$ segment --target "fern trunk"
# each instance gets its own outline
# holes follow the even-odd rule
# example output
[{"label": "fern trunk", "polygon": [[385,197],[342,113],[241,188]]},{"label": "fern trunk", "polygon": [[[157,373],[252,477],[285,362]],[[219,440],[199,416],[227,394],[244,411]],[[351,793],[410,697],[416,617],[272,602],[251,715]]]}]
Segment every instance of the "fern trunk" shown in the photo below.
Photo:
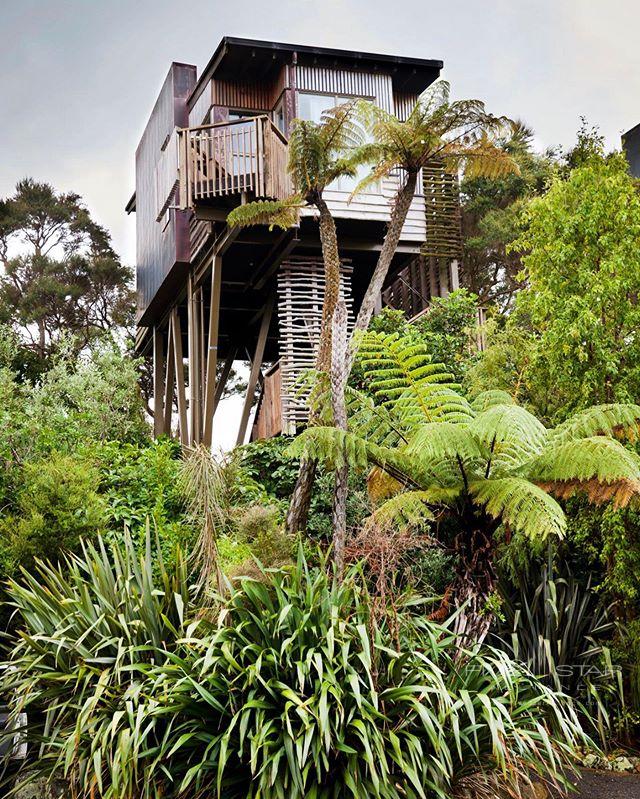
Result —
[{"label": "fern trunk", "polygon": [[[347,431],[347,415],[345,393],[347,379],[348,317],[346,303],[341,298],[337,304],[333,320],[332,340],[331,391],[332,408],[335,426],[340,430]],[[343,462],[339,464],[335,470],[335,479],[332,520],[334,551],[334,557],[338,579],[342,578],[344,567],[344,555],[347,535],[346,512],[348,489],[348,462],[346,453],[343,453]]]},{"label": "fern trunk", "polygon": [[[319,196],[314,198],[314,203],[319,212],[319,233],[323,258],[325,281],[325,288],[320,336],[316,361],[316,368],[329,374],[331,365],[332,329],[333,318],[340,293],[340,263],[335,222],[324,200]],[[303,459],[300,464],[298,477],[292,495],[286,519],[286,526],[289,533],[296,533],[306,528],[317,467],[317,463],[308,459]],[[315,424],[314,415],[310,414],[309,425]]]},{"label": "fern trunk", "polygon": [[312,492],[317,469],[317,461],[313,459],[301,459],[298,476],[292,494],[286,518],[286,528],[291,535],[305,530],[307,524]]},{"label": "fern trunk", "polygon": [[[407,172],[407,176],[403,186],[395,196],[389,224],[376,266],[365,294],[356,321],[354,331],[367,329],[371,320],[378,299],[380,295],[399,242],[404,224],[415,193],[418,173],[416,169]],[[349,359],[349,372],[355,354],[352,349]]]},{"label": "fern trunk", "polygon": [[315,200],[315,204],[319,212],[319,233],[323,258],[325,282],[321,328],[316,364],[319,370],[329,373],[331,365],[332,343],[332,328],[334,315],[340,294],[340,263],[335,222],[325,201],[320,197]]},{"label": "fern trunk", "polygon": [[476,518],[476,526],[468,525],[464,519],[460,522],[462,529],[454,541],[454,551],[458,557],[455,579],[451,587],[451,595],[457,611],[454,631],[459,637],[459,645],[465,648],[484,641],[490,629],[493,618],[487,603],[496,589],[497,579],[493,562],[494,550],[493,538],[494,524],[478,527]]}]

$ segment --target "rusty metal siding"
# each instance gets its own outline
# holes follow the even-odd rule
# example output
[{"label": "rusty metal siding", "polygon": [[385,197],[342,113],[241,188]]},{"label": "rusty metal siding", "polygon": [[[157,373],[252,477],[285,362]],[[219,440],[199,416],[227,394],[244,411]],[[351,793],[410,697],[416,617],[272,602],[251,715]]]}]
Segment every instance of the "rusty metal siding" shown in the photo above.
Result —
[{"label": "rusty metal siding", "polygon": [[158,174],[166,157],[167,147],[176,126],[182,127],[188,123],[186,100],[195,83],[196,75],[195,67],[181,64],[172,64],[136,152],[136,275],[138,314],[142,316],[175,263],[188,257],[189,244],[186,218],[183,212],[167,210],[158,222],[159,201],[158,192]]}]

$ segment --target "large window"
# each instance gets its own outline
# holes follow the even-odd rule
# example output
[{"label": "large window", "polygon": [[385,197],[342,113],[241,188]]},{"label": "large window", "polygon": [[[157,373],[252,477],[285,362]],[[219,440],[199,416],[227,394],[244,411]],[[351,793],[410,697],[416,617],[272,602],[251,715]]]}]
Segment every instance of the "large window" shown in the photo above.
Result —
[{"label": "large window", "polygon": [[[325,94],[317,94],[306,92],[299,92],[297,114],[298,118],[320,123],[323,112],[354,99],[353,97]],[[332,183],[328,188],[340,191],[351,192],[356,186],[369,172],[369,167],[360,166],[354,178],[348,177],[342,177]]]}]

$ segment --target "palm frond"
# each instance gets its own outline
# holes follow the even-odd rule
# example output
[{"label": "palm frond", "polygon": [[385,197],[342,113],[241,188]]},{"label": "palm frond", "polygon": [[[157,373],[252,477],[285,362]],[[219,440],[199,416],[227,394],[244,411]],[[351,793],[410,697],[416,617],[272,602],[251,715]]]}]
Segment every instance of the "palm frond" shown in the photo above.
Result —
[{"label": "palm frond", "polygon": [[551,535],[563,537],[566,527],[566,519],[561,507],[545,490],[523,478],[516,477],[479,480],[470,484],[469,490],[475,502],[484,507],[485,511],[495,519],[500,519],[514,530],[532,538],[545,538]]}]

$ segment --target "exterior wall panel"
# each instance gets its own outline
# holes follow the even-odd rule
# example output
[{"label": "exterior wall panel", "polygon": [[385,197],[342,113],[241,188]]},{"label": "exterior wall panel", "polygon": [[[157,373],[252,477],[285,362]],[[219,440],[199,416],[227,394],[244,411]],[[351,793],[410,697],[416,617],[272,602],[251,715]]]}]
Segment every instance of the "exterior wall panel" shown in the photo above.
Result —
[{"label": "exterior wall panel", "polygon": [[186,100],[195,83],[195,67],[179,64],[172,64],[136,152],[136,252],[137,258],[136,275],[138,314],[142,315],[176,262],[188,257],[189,244],[187,218],[184,212],[168,210],[159,221],[158,173],[162,171],[168,145],[175,127],[187,125]]},{"label": "exterior wall panel", "polygon": [[195,127],[204,124],[205,120],[208,115],[212,105],[212,80],[205,84],[202,91],[195,101],[191,105],[189,113],[189,127]]},{"label": "exterior wall panel", "polygon": [[296,71],[297,87],[299,91],[304,91],[325,93],[366,98],[374,100],[376,104],[386,110],[391,111],[393,103],[391,76],[380,73],[368,73],[319,67],[297,66]]},{"label": "exterior wall panel", "polygon": [[406,120],[417,102],[419,95],[412,93],[394,93],[393,98],[394,108],[394,112],[397,117],[402,120]]}]

